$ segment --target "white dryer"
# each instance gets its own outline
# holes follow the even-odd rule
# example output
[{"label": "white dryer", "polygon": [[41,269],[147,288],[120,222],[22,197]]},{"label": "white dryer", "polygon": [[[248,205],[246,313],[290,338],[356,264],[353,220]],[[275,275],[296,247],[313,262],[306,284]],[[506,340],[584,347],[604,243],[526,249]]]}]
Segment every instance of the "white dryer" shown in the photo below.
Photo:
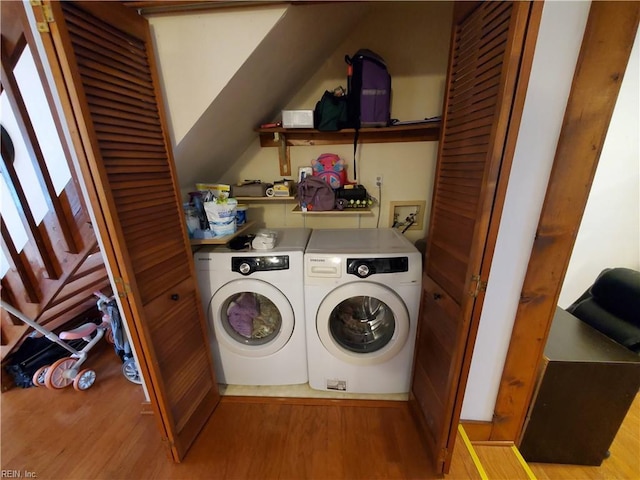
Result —
[{"label": "white dryer", "polygon": [[308,379],[306,353],[303,289],[303,255],[311,230],[300,228],[274,229],[276,239],[275,248],[268,250],[232,250],[226,247],[208,247],[195,252],[194,258],[204,309],[207,316],[211,346],[218,382],[226,384],[249,385],[281,385],[306,383]]},{"label": "white dryer", "polygon": [[332,390],[359,393],[403,393],[409,391],[421,293],[422,265],[420,252],[396,229],[342,229],[320,230],[314,229],[305,252],[305,301],[309,382],[311,388],[328,391]]}]

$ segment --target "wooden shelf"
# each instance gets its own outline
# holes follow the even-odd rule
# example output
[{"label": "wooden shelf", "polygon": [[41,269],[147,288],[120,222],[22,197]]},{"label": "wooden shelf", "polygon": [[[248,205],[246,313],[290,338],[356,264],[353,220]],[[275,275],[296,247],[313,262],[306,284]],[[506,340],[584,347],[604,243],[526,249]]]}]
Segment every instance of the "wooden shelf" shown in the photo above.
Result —
[{"label": "wooden shelf", "polygon": [[[352,144],[354,140],[355,129],[345,129],[333,132],[320,131],[313,129],[292,129],[276,128],[260,129],[255,130],[259,133],[261,147],[276,147],[280,149],[279,154],[280,174],[284,177],[292,176],[289,147],[294,146],[304,146],[346,144]],[[429,123],[371,128],[363,128],[359,130],[358,143],[379,143],[402,142],[439,141],[441,122],[431,122]]]},{"label": "wooden shelf", "polygon": [[[355,129],[345,129],[333,132],[320,131],[313,129],[296,129],[271,128],[256,130],[260,135],[261,147],[281,147],[280,137],[284,136],[286,146],[306,146],[340,144],[353,144]],[[429,123],[371,128],[363,128],[359,130],[359,143],[380,143],[426,141],[437,141],[439,137],[441,122],[433,122]]]},{"label": "wooden shelf", "polygon": [[241,197],[232,197],[239,201],[237,202],[243,201],[241,202],[272,201],[295,201],[297,197],[289,196],[285,196],[263,197],[247,197],[243,196]]},{"label": "wooden shelf", "polygon": [[232,234],[224,236],[205,239],[196,239],[194,238],[190,239],[190,243],[192,246],[211,245],[224,245],[234,238],[246,232],[249,228],[253,226],[254,222],[248,222],[236,229],[236,232]]},{"label": "wooden shelf", "polygon": [[291,212],[306,215],[336,215],[340,216],[357,215],[367,215],[371,213],[371,209],[369,207],[363,208],[348,208],[343,210],[339,210],[335,209],[334,210],[316,211],[302,211],[300,206],[298,204]]}]

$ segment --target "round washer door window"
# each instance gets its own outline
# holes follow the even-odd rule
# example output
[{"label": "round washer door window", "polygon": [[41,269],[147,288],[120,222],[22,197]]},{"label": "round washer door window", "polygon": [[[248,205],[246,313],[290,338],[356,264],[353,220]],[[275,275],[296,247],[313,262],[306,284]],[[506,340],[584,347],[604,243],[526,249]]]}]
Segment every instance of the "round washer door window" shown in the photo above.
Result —
[{"label": "round washer door window", "polygon": [[267,356],[278,351],[286,345],[294,330],[294,316],[292,307],[284,294],[274,286],[261,280],[241,279],[229,283],[220,288],[213,296],[209,310],[209,320],[213,327],[214,334],[219,344],[236,353],[251,357]]},{"label": "round washer door window", "polygon": [[356,282],[341,286],[330,292],[322,301],[317,312],[316,323],[317,332],[324,347],[337,358],[356,365],[371,365],[381,363],[394,357],[405,346],[410,330],[409,317],[405,304],[397,294],[383,285],[367,282]]}]

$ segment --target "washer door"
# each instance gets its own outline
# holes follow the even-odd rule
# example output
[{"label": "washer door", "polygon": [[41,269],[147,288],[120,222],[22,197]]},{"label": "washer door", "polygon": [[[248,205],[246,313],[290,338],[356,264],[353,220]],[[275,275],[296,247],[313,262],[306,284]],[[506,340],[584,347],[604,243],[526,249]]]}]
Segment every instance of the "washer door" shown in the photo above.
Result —
[{"label": "washer door", "polygon": [[405,304],[397,294],[383,285],[367,282],[353,282],[339,287],[329,293],[322,301],[317,312],[316,323],[317,332],[324,347],[334,356],[349,363],[359,365],[371,365],[385,362],[392,358],[404,347],[410,332],[410,320]]},{"label": "washer door", "polygon": [[291,305],[283,293],[271,284],[260,280],[250,279],[241,279],[227,283],[213,294],[208,313],[210,323],[218,343],[231,351],[249,357],[258,357],[270,355],[284,347],[292,335],[294,327],[294,313]]}]

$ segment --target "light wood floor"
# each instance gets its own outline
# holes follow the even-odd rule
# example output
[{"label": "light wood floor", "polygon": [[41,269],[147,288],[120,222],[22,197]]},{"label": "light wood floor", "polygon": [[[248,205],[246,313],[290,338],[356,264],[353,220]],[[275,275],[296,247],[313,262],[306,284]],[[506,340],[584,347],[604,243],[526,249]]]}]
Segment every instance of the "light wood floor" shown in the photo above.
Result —
[{"label": "light wood floor", "polygon": [[[424,456],[424,446],[404,402],[354,402],[337,406],[323,400],[303,402],[299,400],[266,401],[236,397],[225,397],[182,464],[172,464],[160,439],[153,415],[139,414],[144,397],[141,388],[127,381],[120,372],[120,362],[107,345],[98,351],[94,350],[87,366],[96,370],[98,377],[95,385],[87,392],[76,392],[71,387],[56,392],[43,388],[13,389],[0,395],[1,420],[1,465],[3,477],[16,471],[22,478],[55,479],[330,479],[426,479],[436,478]],[[601,467],[531,465],[539,479],[640,479],[639,456],[635,454],[636,464],[623,465],[613,462],[621,450],[638,451],[640,422],[637,414],[619,443],[617,437],[612,448],[612,457]],[[489,479],[527,480],[527,474],[508,447],[474,447],[478,457]],[[448,479],[482,479],[463,440],[459,436]],[[636,399],[635,410],[640,407]]]}]

